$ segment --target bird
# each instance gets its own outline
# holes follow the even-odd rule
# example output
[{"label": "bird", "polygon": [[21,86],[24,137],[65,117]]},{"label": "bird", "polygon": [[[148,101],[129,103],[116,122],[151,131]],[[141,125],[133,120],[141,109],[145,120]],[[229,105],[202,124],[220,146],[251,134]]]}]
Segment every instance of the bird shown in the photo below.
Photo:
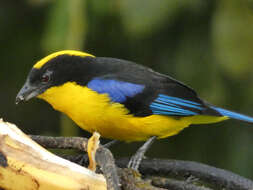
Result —
[{"label": "bird", "polygon": [[246,122],[253,123],[253,117],[248,116],[221,108],[213,105],[201,99],[193,89],[181,82],[167,75],[156,72],[152,69],[133,62],[121,59],[104,57],[98,57],[81,51],[73,50],[62,50],[49,55],[36,62],[30,71],[23,86],[16,96],[16,103],[29,100],[35,97],[42,99],[49,103],[56,110],[62,112],[68,116],[81,128],[91,133],[98,132],[102,137],[110,139],[128,142],[139,141],[146,141],[131,158],[128,167],[137,170],[144,155],[147,150],[155,140],[172,136],[177,134],[190,125],[199,124],[206,124],[220,122],[231,118]]}]

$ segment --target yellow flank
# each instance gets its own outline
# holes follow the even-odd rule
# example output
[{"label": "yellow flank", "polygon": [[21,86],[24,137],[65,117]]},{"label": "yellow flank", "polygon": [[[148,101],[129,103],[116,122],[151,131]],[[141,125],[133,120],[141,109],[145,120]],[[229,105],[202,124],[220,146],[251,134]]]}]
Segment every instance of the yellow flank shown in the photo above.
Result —
[{"label": "yellow flank", "polygon": [[84,57],[88,56],[92,57],[96,57],[90,54],[79,51],[73,50],[62,50],[64,51],[59,51],[51,54],[42,59],[36,63],[33,67],[34,68],[39,69],[46,63],[50,60],[60,55],[66,54],[68,55],[72,55]]},{"label": "yellow flank", "polygon": [[120,103],[114,103],[110,102],[110,99],[107,94],[100,94],[86,87],[83,87],[73,82],[66,82],[64,85],[47,89],[44,93],[38,96],[40,98],[45,100],[54,107],[53,108],[66,114],[82,128],[92,133],[92,132],[96,131],[100,133],[102,137],[127,141],[142,141],[147,139],[152,136],[156,136],[159,138],[163,138],[177,134],[180,131],[191,124],[206,123],[215,123],[229,118],[225,117],[203,116],[177,117],[173,117],[158,115],[154,115],[143,117],[138,117],[128,114],[128,110]]}]

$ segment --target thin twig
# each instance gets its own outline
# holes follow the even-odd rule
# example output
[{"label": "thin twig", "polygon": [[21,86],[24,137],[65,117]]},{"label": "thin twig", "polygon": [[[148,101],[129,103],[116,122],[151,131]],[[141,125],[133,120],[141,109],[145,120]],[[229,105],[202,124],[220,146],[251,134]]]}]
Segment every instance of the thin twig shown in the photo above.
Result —
[{"label": "thin twig", "polygon": [[100,146],[96,153],[96,160],[101,169],[103,173],[105,178],[106,178],[108,190],[120,190],[120,182],[119,177],[117,173],[117,170],[114,159],[112,154],[108,149],[101,146]]},{"label": "thin twig", "polygon": [[88,140],[87,138],[77,137],[51,137],[45,136],[29,135],[32,139],[33,140],[42,146],[46,148],[61,149],[76,149],[82,151],[86,151],[87,149],[87,144]]}]

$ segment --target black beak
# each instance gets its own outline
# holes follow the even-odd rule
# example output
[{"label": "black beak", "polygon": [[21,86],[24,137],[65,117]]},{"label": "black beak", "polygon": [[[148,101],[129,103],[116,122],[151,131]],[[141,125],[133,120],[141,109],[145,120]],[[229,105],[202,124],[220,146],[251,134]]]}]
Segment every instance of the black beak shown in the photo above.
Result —
[{"label": "black beak", "polygon": [[37,88],[30,85],[29,82],[26,82],[17,95],[16,100],[16,104],[17,104],[23,101],[27,101],[32,98],[37,96],[39,93]]}]

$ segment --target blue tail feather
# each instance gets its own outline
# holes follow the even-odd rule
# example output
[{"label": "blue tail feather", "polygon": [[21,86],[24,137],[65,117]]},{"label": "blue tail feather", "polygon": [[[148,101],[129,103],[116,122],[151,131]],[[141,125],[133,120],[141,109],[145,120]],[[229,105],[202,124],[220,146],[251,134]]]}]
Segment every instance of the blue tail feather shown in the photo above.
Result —
[{"label": "blue tail feather", "polygon": [[221,108],[213,106],[210,107],[215,110],[221,114],[221,115],[226,116],[230,118],[239,120],[247,122],[253,123],[253,117],[248,116],[241,114],[231,111]]}]

